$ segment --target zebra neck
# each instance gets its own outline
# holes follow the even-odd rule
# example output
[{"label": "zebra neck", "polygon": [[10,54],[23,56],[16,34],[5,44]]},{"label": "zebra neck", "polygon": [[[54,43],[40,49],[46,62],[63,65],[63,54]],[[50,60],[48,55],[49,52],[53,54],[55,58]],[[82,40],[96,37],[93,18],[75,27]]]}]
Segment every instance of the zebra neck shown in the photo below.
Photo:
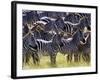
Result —
[{"label": "zebra neck", "polygon": [[44,43],[51,43],[53,41],[51,40],[47,41],[42,39],[37,39],[37,41],[40,41]]}]

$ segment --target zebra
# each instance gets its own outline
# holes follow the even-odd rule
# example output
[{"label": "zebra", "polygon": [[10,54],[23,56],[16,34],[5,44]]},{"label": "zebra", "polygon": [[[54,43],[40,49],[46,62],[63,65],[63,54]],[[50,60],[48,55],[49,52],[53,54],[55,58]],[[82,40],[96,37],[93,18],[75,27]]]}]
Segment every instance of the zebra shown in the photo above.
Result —
[{"label": "zebra", "polygon": [[31,55],[32,59],[33,59],[33,63],[37,65],[38,63],[39,65],[40,60],[39,56],[37,52],[37,45],[35,44],[33,45],[32,43],[34,42],[32,38],[32,34],[30,33],[24,38],[23,39],[23,61],[24,63],[28,63]]},{"label": "zebra", "polygon": [[52,65],[56,64],[56,56],[58,52],[60,47],[62,44],[60,43],[61,41],[60,40],[62,39],[60,39],[62,36],[62,34],[55,34],[52,39],[53,40],[48,41],[41,39],[36,39],[36,43],[38,47],[38,53],[40,53],[44,56],[46,52],[50,57],[51,64],[54,64]]},{"label": "zebra", "polygon": [[40,17],[40,18],[45,16],[53,18],[58,18],[59,16],[62,17],[66,16],[66,12],[59,12],[47,11],[37,11],[37,12]]},{"label": "zebra", "polygon": [[33,11],[29,10],[25,11],[23,9],[23,21],[25,21],[25,19],[28,24],[32,24],[37,21],[39,20],[39,14],[38,16],[37,11]]},{"label": "zebra", "polygon": [[[30,28],[27,26],[23,27],[25,28],[29,31],[28,32],[26,35],[23,35],[23,62],[24,60],[26,64],[29,60],[31,54],[34,64],[38,64],[40,61],[40,59],[38,53],[40,51],[42,51],[42,54],[44,50],[45,51],[49,53],[51,59],[51,63],[53,63],[54,65],[55,61],[55,57],[56,53],[55,55],[56,51],[57,48],[56,47],[58,46],[56,42],[58,39],[56,39],[57,37],[56,36],[51,40],[53,41],[47,41],[44,39],[43,41],[40,37],[40,39],[37,39],[33,36],[34,34],[35,33],[30,30],[28,30]],[[46,36],[47,39],[49,36]],[[24,28],[23,31],[25,30]],[[26,62],[25,60],[26,57]],[[45,49],[46,48],[48,49]]]},{"label": "zebra", "polygon": [[81,17],[75,13],[67,13],[69,14],[65,16],[64,21],[68,21],[74,24],[79,22],[79,21]]},{"label": "zebra", "polygon": [[71,37],[76,30],[79,29],[82,31],[84,31],[85,27],[89,29],[87,30],[90,30],[89,23],[88,24],[88,19],[86,18],[82,18],[82,20],[81,18],[79,22],[74,24],[74,23],[68,21],[64,21],[65,26],[64,27],[64,31],[66,34],[66,35],[68,38]]},{"label": "zebra", "polygon": [[82,57],[85,62],[90,62],[90,58],[91,48],[90,49],[91,45],[91,32],[89,31],[84,33],[85,39],[85,43],[84,44],[80,44],[78,47],[80,52],[82,53]]},{"label": "zebra", "polygon": [[91,14],[89,13],[78,13],[76,14],[80,16],[80,19],[85,18],[85,21],[82,23],[87,23],[86,27],[87,27],[88,30],[90,30],[91,26]]},{"label": "zebra", "polygon": [[[79,23],[82,24],[80,26],[84,25],[88,28],[89,27],[90,29],[91,21],[91,14],[87,13],[70,13],[67,15],[66,16],[64,20],[65,22],[69,22],[73,24]],[[80,22],[81,22],[82,23],[80,23]],[[81,28],[82,28],[82,27],[81,26]]]},{"label": "zebra", "polygon": [[78,53],[79,55],[78,50],[78,45],[79,45],[82,43],[80,42],[84,40],[83,35],[83,31],[82,33],[79,29],[75,32],[74,33],[72,37],[73,38],[69,40],[61,38],[63,39],[61,39],[61,43],[62,45],[60,47],[60,51],[59,52],[63,54],[67,54],[66,58],[68,62],[77,61],[75,62],[79,61],[79,57]]},{"label": "zebra", "polygon": [[[58,30],[58,28],[60,28],[58,25],[57,26],[55,22],[56,20],[55,18],[50,18],[50,17],[45,16],[40,18],[40,21],[37,21],[36,24],[38,24],[38,27],[41,28],[42,27],[43,32],[45,32],[46,34],[49,34],[49,33],[53,35],[55,34],[58,33],[57,29]],[[43,25],[41,25],[42,23]],[[43,26],[43,27],[42,27]]]},{"label": "zebra", "polygon": [[59,32],[61,31],[65,31],[65,24],[63,19],[61,18],[63,17],[58,17],[60,18],[57,18],[55,22],[55,26]]},{"label": "zebra", "polygon": [[54,34],[55,33],[50,33],[50,30],[49,32],[45,30],[45,25],[43,25],[40,23],[36,23],[35,27],[32,28],[31,31],[34,35],[34,36],[36,39],[40,39],[47,40],[47,41],[51,40]]},{"label": "zebra", "polygon": [[[82,32],[86,26],[90,26],[90,24],[88,20],[90,19],[86,17],[81,17],[80,19],[79,14],[77,18],[73,19],[75,21],[71,22],[70,20],[65,20],[67,17],[63,19],[60,17],[62,17],[66,16],[62,14],[63,16],[59,17],[60,13],[56,13],[55,11],[53,15],[53,12],[40,12],[40,13],[37,11],[30,11],[26,13],[26,17],[25,15],[23,16],[27,18],[24,19],[27,20],[27,24],[32,24],[32,26],[35,26],[29,29],[29,26],[27,25],[23,25],[23,27],[26,27],[26,30],[23,31],[23,35],[26,35],[24,34],[29,33],[24,37],[28,37],[30,35],[31,37],[25,41],[24,40],[23,38],[23,43],[27,44],[26,43],[28,40],[28,46],[25,48],[27,53],[28,50],[30,54],[32,51],[32,49],[34,53],[31,54],[37,55],[37,59],[39,60],[38,53],[39,52],[43,53],[46,52],[50,55],[51,61],[52,64],[56,63],[56,54],[59,49],[60,51],[60,46],[61,48],[63,47],[65,48],[63,43],[64,41],[67,46],[69,47],[67,48],[70,49],[78,47],[76,46],[73,44],[70,42],[74,42],[73,39],[75,39],[74,37],[74,33],[76,33],[80,35],[79,31],[80,32]],[[62,36],[59,36],[62,34],[59,34],[61,31],[64,32],[64,35],[65,35],[66,32],[67,35],[67,41],[61,38]],[[68,46],[69,45],[67,44],[71,44],[75,46],[74,47],[73,47]],[[34,15],[36,15],[36,20],[35,17],[33,18]],[[81,34],[80,38],[78,37],[79,39],[83,36]],[[68,39],[71,37],[72,40],[69,40]],[[36,57],[35,59],[33,55],[33,59],[36,60]],[[71,15],[77,15],[73,13],[73,14]],[[80,31],[76,30],[78,29],[82,31]],[[72,50],[71,50],[71,52],[75,52]],[[70,14],[71,14],[70,12],[67,16]],[[35,46],[35,50],[34,52],[34,48]],[[32,35],[33,33],[34,35],[34,36]],[[72,16],[72,18],[71,19],[74,17]],[[31,31],[32,33],[29,32]],[[26,46],[25,44],[24,47]],[[41,18],[40,16],[41,14]],[[66,37],[64,36],[62,37]],[[31,39],[32,37],[32,41]],[[62,49],[61,51],[63,51]],[[76,50],[77,52],[77,49]]]},{"label": "zebra", "polygon": [[[32,57],[34,65],[35,64],[39,64],[40,61],[39,56],[37,53],[37,45],[33,44],[35,45],[30,45],[34,42],[33,41],[32,38],[33,34],[31,30],[28,26],[29,25],[24,25],[23,28],[23,39],[22,37],[23,41],[23,63],[28,63],[28,62],[30,58],[31,55]],[[35,48],[33,50],[32,46]]]},{"label": "zebra", "polygon": [[89,22],[91,19],[91,14],[89,13],[67,13],[69,14],[65,16],[64,21],[68,21],[74,24],[79,22],[80,20],[80,19],[84,18],[88,18]]},{"label": "zebra", "polygon": [[[24,58],[23,56],[23,60],[25,60],[25,57],[26,57],[26,61],[25,62],[27,63],[29,60],[29,55],[31,55],[34,62],[34,64],[39,63],[40,62],[40,58],[39,53],[43,54],[43,56],[46,51],[50,57],[51,63],[52,64],[56,64],[56,55],[58,51],[59,47],[59,45],[62,45],[58,42],[62,42],[58,40],[62,40],[60,39],[61,35],[62,34],[54,34],[51,40],[48,41],[44,39],[40,38],[41,39],[36,39],[34,36],[34,31],[33,33],[30,29],[29,32],[24,36],[23,37],[23,55],[25,56]],[[46,37],[48,37],[47,35]]]}]

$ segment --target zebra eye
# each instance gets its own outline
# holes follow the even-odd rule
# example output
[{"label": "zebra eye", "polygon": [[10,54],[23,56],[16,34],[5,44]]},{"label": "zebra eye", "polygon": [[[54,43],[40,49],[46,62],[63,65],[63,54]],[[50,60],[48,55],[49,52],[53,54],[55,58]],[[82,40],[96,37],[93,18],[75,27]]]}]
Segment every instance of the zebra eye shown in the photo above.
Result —
[{"label": "zebra eye", "polygon": [[63,43],[60,43],[60,47],[64,46],[63,45]]}]

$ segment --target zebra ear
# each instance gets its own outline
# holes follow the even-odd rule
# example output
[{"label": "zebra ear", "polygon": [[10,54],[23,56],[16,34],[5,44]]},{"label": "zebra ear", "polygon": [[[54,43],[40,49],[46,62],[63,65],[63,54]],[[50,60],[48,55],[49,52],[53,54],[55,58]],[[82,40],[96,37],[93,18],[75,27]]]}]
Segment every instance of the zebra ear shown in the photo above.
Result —
[{"label": "zebra ear", "polygon": [[88,34],[85,39],[86,42],[89,36],[89,34]]}]

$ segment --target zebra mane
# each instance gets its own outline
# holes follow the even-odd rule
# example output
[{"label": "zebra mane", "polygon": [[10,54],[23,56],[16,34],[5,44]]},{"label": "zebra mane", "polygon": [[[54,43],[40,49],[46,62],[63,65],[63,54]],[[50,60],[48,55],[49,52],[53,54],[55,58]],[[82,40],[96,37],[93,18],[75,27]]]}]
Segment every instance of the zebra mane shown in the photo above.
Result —
[{"label": "zebra mane", "polygon": [[80,24],[82,20],[83,20],[87,17],[82,17],[79,21],[78,23],[73,23],[69,21],[64,21],[65,24],[67,24],[67,23],[71,25],[76,26]]}]

